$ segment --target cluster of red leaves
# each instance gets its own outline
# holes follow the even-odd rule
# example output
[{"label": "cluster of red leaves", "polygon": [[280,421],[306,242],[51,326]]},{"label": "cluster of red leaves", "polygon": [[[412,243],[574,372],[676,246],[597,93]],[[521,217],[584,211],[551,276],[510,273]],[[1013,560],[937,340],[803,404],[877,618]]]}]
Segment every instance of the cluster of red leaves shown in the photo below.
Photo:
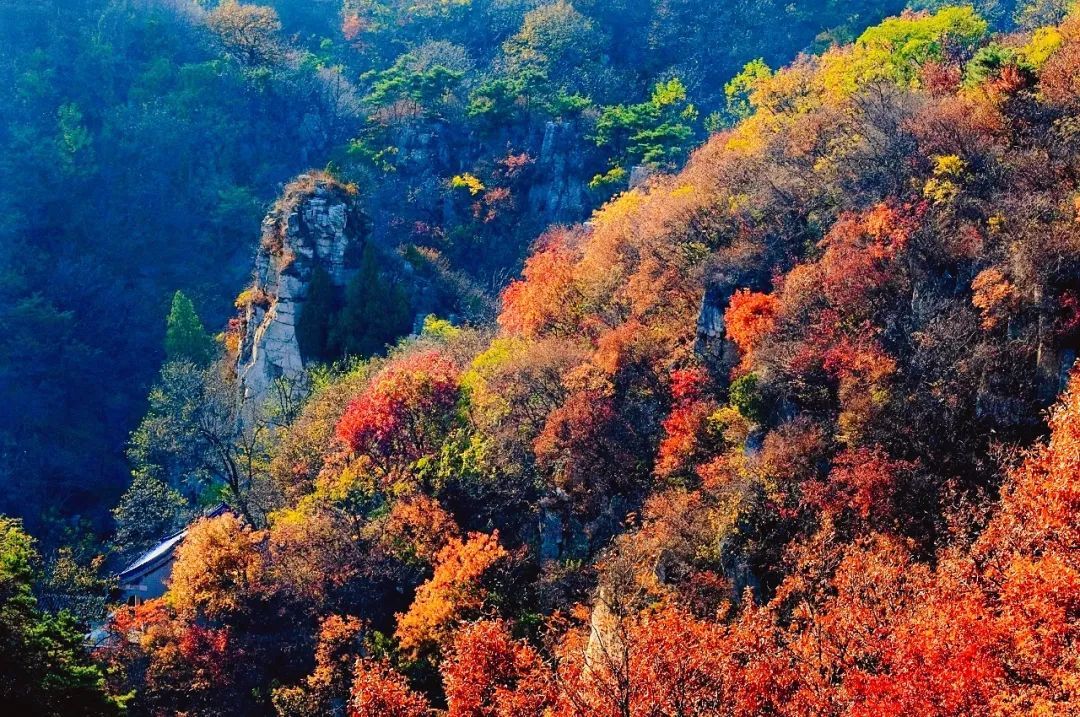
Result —
[{"label": "cluster of red leaves", "polygon": [[109,667],[110,680],[130,679],[132,670],[142,673],[143,691],[139,699],[162,715],[179,708],[208,704],[218,698],[233,683],[233,672],[243,652],[231,641],[229,627],[214,627],[179,619],[163,600],[154,600],[134,608],[120,608],[111,617],[108,626],[109,638],[96,656]]},{"label": "cluster of red leaves", "polygon": [[412,690],[405,678],[385,662],[362,658],[357,664],[349,708],[349,717],[425,717],[430,714],[430,707],[424,697]]},{"label": "cluster of red leaves", "polygon": [[452,361],[435,349],[408,354],[391,362],[371,383],[363,393],[351,401],[337,426],[336,434],[353,452],[376,456],[394,455],[414,460],[430,449],[433,437],[444,424],[457,403],[459,393],[458,372]]},{"label": "cluster of red leaves", "polygon": [[609,397],[598,392],[585,390],[572,393],[563,404],[549,413],[543,428],[534,444],[534,452],[539,466],[550,474],[557,486],[573,494],[583,494],[602,485],[597,481],[604,473],[604,469],[614,465],[619,448],[611,435],[611,425],[616,417],[616,411]]},{"label": "cluster of red leaves", "polygon": [[510,153],[498,163],[502,166],[505,175],[509,179],[514,179],[519,174],[536,161],[526,152],[516,153]]},{"label": "cluster of red leaves", "polygon": [[671,377],[672,410],[662,425],[664,436],[658,447],[655,468],[656,474],[661,477],[669,477],[681,472],[690,470],[701,456],[702,438],[706,432],[706,419],[717,407],[714,401],[708,399],[706,389],[708,378],[703,370],[694,368],[675,371]]},{"label": "cluster of red leaves", "polygon": [[502,621],[495,620],[478,622],[464,627],[456,636],[449,656],[441,668],[448,705],[447,717],[520,717],[545,714],[556,704],[557,692],[554,676],[537,651],[525,642],[513,639],[508,625]]},{"label": "cluster of red leaves", "polygon": [[914,219],[922,208],[906,208],[905,213],[886,204],[879,204],[862,215],[848,214],[839,219],[822,242],[825,251],[819,264],[821,271],[821,290],[833,309],[841,312],[848,318],[870,315],[876,307],[874,300],[876,292],[890,283],[895,277],[892,263],[907,246],[914,224]]},{"label": "cluster of red leaves", "polygon": [[837,517],[849,509],[862,520],[878,522],[897,515],[901,510],[894,504],[894,497],[903,480],[909,476],[914,467],[911,463],[892,459],[879,446],[848,449],[842,452],[833,460],[833,466],[826,481],[804,489],[804,500],[820,509],[828,518]]}]

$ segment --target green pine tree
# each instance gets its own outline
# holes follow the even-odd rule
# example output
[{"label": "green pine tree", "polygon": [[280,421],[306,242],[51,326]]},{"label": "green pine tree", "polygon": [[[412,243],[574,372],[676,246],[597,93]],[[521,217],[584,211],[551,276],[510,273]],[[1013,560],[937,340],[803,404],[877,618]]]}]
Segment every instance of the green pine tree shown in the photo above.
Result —
[{"label": "green pine tree", "polygon": [[330,334],[337,302],[334,287],[328,273],[320,266],[316,266],[311,277],[307,297],[297,321],[296,330],[297,338],[301,353],[305,359],[326,360],[332,358],[330,347]]},{"label": "green pine tree", "polygon": [[6,714],[78,717],[117,714],[119,704],[104,694],[104,673],[91,659],[83,645],[85,630],[72,615],[64,611],[54,614],[43,611],[33,593],[33,584],[40,576],[40,557],[34,547],[34,540],[24,532],[18,520],[0,516],[0,701]]},{"label": "green pine tree", "polygon": [[345,303],[331,327],[330,345],[336,355],[368,356],[382,352],[388,344],[409,333],[412,322],[409,298],[400,285],[387,281],[379,270],[379,257],[370,245],[365,248],[358,273],[350,282],[346,290]]},{"label": "green pine tree", "polygon": [[171,308],[167,321],[165,344],[166,357],[170,361],[189,361],[198,365],[208,365],[214,357],[216,346],[212,337],[207,334],[191,300],[178,290],[173,297]]}]

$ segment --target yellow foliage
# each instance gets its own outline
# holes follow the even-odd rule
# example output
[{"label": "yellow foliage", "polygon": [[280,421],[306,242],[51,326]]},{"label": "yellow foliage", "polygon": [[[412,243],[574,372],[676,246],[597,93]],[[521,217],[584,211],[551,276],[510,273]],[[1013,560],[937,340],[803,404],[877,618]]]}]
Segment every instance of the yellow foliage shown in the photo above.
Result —
[{"label": "yellow foliage", "polygon": [[841,98],[854,94],[861,87],[877,81],[887,81],[903,86],[918,86],[918,72],[923,63],[939,58],[947,44],[971,47],[985,36],[988,26],[970,6],[960,7],[947,6],[934,13],[907,13],[887,20],[866,30],[851,47],[829,51],[822,59],[822,80],[830,95]]},{"label": "yellow foliage", "polygon": [[250,287],[242,292],[235,299],[234,304],[237,309],[244,310],[254,305],[267,305],[271,302],[268,294],[260,288],[256,287]]},{"label": "yellow foliage", "polygon": [[614,225],[618,224],[634,215],[642,205],[644,197],[640,191],[634,190],[624,193],[613,199],[596,211],[593,216],[593,222],[597,225]]},{"label": "yellow foliage", "polygon": [[749,421],[741,414],[737,408],[730,406],[724,406],[708,416],[707,422],[710,432],[723,437],[725,443],[732,446],[742,446],[748,438],[751,425]]},{"label": "yellow foliage", "polygon": [[369,456],[359,456],[351,461],[339,470],[326,470],[318,477],[317,495],[335,502],[343,502],[354,496],[374,493],[376,489],[375,469],[372,460]]},{"label": "yellow foliage", "polygon": [[692,197],[697,190],[692,184],[682,184],[671,191],[670,196],[676,199],[686,197]]},{"label": "yellow foliage", "polygon": [[942,204],[950,202],[957,197],[961,189],[957,184],[949,180],[945,180],[936,178],[931,178],[925,183],[923,191],[923,196],[937,204]]},{"label": "yellow foliage", "polygon": [[764,148],[766,140],[791,125],[795,118],[812,112],[821,107],[824,91],[817,61],[805,59],[757,81],[750,96],[750,102],[755,112],[737,126],[728,139],[727,146],[729,150],[747,154],[755,154]]},{"label": "yellow foliage", "polygon": [[212,519],[199,521],[192,526],[177,552],[167,597],[169,604],[182,616],[193,618],[201,616],[211,619],[221,618],[242,610],[246,601],[261,590],[264,559],[259,546],[264,537],[263,533],[254,531],[230,512]]},{"label": "yellow foliage", "polygon": [[1036,70],[1040,69],[1057,49],[1062,45],[1064,40],[1060,30],[1056,27],[1043,27],[1034,31],[1029,41],[1019,51],[1019,55],[1029,67]]},{"label": "yellow foliage", "polygon": [[475,357],[467,370],[461,375],[460,384],[470,397],[470,403],[483,406],[489,410],[493,409],[500,415],[504,412],[498,408],[501,404],[505,409],[506,399],[486,390],[489,378],[503,367],[515,356],[520,354],[526,346],[526,341],[519,337],[500,337],[491,341],[487,349]]},{"label": "yellow foliage", "polygon": [[955,155],[938,155],[933,158],[934,164],[934,168],[933,172],[936,177],[958,177],[966,170],[967,164],[962,159]]},{"label": "yellow foliage", "polygon": [[467,189],[472,196],[478,195],[485,190],[485,185],[473,174],[467,172],[454,176],[450,181],[450,186],[455,189]]},{"label": "yellow foliage", "polygon": [[955,155],[940,155],[932,158],[934,163],[933,177],[926,182],[923,192],[924,196],[937,204],[948,203],[957,197],[960,192],[960,186],[955,180],[960,179],[968,165],[959,157]]}]

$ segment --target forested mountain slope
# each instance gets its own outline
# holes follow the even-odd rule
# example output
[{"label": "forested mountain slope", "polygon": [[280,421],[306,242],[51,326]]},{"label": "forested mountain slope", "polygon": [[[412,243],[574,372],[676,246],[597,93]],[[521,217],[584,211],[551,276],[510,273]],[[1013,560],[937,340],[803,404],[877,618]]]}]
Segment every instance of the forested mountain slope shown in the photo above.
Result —
[{"label": "forested mountain slope", "polygon": [[[130,694],[135,714],[422,715],[718,715],[1067,715],[1080,711],[1080,589],[1077,378],[1070,378],[1080,333],[1080,19],[999,36],[970,7],[890,18],[845,45],[772,71],[757,65],[731,92],[745,119],[710,137],[681,170],[615,196],[585,224],[551,229],[535,244],[520,276],[503,290],[496,327],[459,327],[437,319],[385,356],[317,376],[308,402],[270,441],[242,494],[248,519],[230,515],[197,523],[182,546],[166,597],[113,615],[113,640],[99,651],[112,695]],[[181,362],[170,375],[199,370]]]},{"label": "forested mountain slope", "polygon": [[[221,327],[250,268],[262,214],[284,185],[302,170],[328,168],[360,189],[376,233],[389,237],[421,271],[448,273],[467,296],[494,296],[516,272],[529,244],[551,221],[574,222],[628,182],[633,167],[674,168],[709,131],[730,121],[724,84],[756,56],[781,65],[804,49],[822,49],[901,8],[894,0],[792,4],[761,0],[739,3],[474,0],[406,2],[278,0],[264,5],[208,0],[9,0],[0,6],[0,84],[11,91],[0,109],[0,210],[0,321],[6,327],[0,345],[2,512],[24,516],[51,547],[71,533],[108,529],[105,511],[127,483],[123,445],[145,409],[148,387],[163,358],[164,318],[175,290],[186,292],[208,327]],[[448,297],[442,311],[476,319],[486,308]]]}]

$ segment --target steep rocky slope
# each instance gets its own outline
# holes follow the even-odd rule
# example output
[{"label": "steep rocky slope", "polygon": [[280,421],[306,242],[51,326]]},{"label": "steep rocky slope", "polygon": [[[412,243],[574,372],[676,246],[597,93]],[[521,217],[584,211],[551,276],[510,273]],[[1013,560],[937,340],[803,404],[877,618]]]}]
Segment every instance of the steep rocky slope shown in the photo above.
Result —
[{"label": "steep rocky slope", "polygon": [[322,268],[336,289],[343,291],[358,265],[358,259],[368,238],[367,223],[357,201],[355,191],[324,174],[302,174],[289,185],[263,221],[261,242],[257,251],[253,284],[240,296],[237,302],[242,311],[236,365],[239,396],[249,412],[260,409],[266,401],[275,382],[282,382],[289,389],[303,380],[305,364],[297,334],[297,323],[307,300],[314,272]]}]

